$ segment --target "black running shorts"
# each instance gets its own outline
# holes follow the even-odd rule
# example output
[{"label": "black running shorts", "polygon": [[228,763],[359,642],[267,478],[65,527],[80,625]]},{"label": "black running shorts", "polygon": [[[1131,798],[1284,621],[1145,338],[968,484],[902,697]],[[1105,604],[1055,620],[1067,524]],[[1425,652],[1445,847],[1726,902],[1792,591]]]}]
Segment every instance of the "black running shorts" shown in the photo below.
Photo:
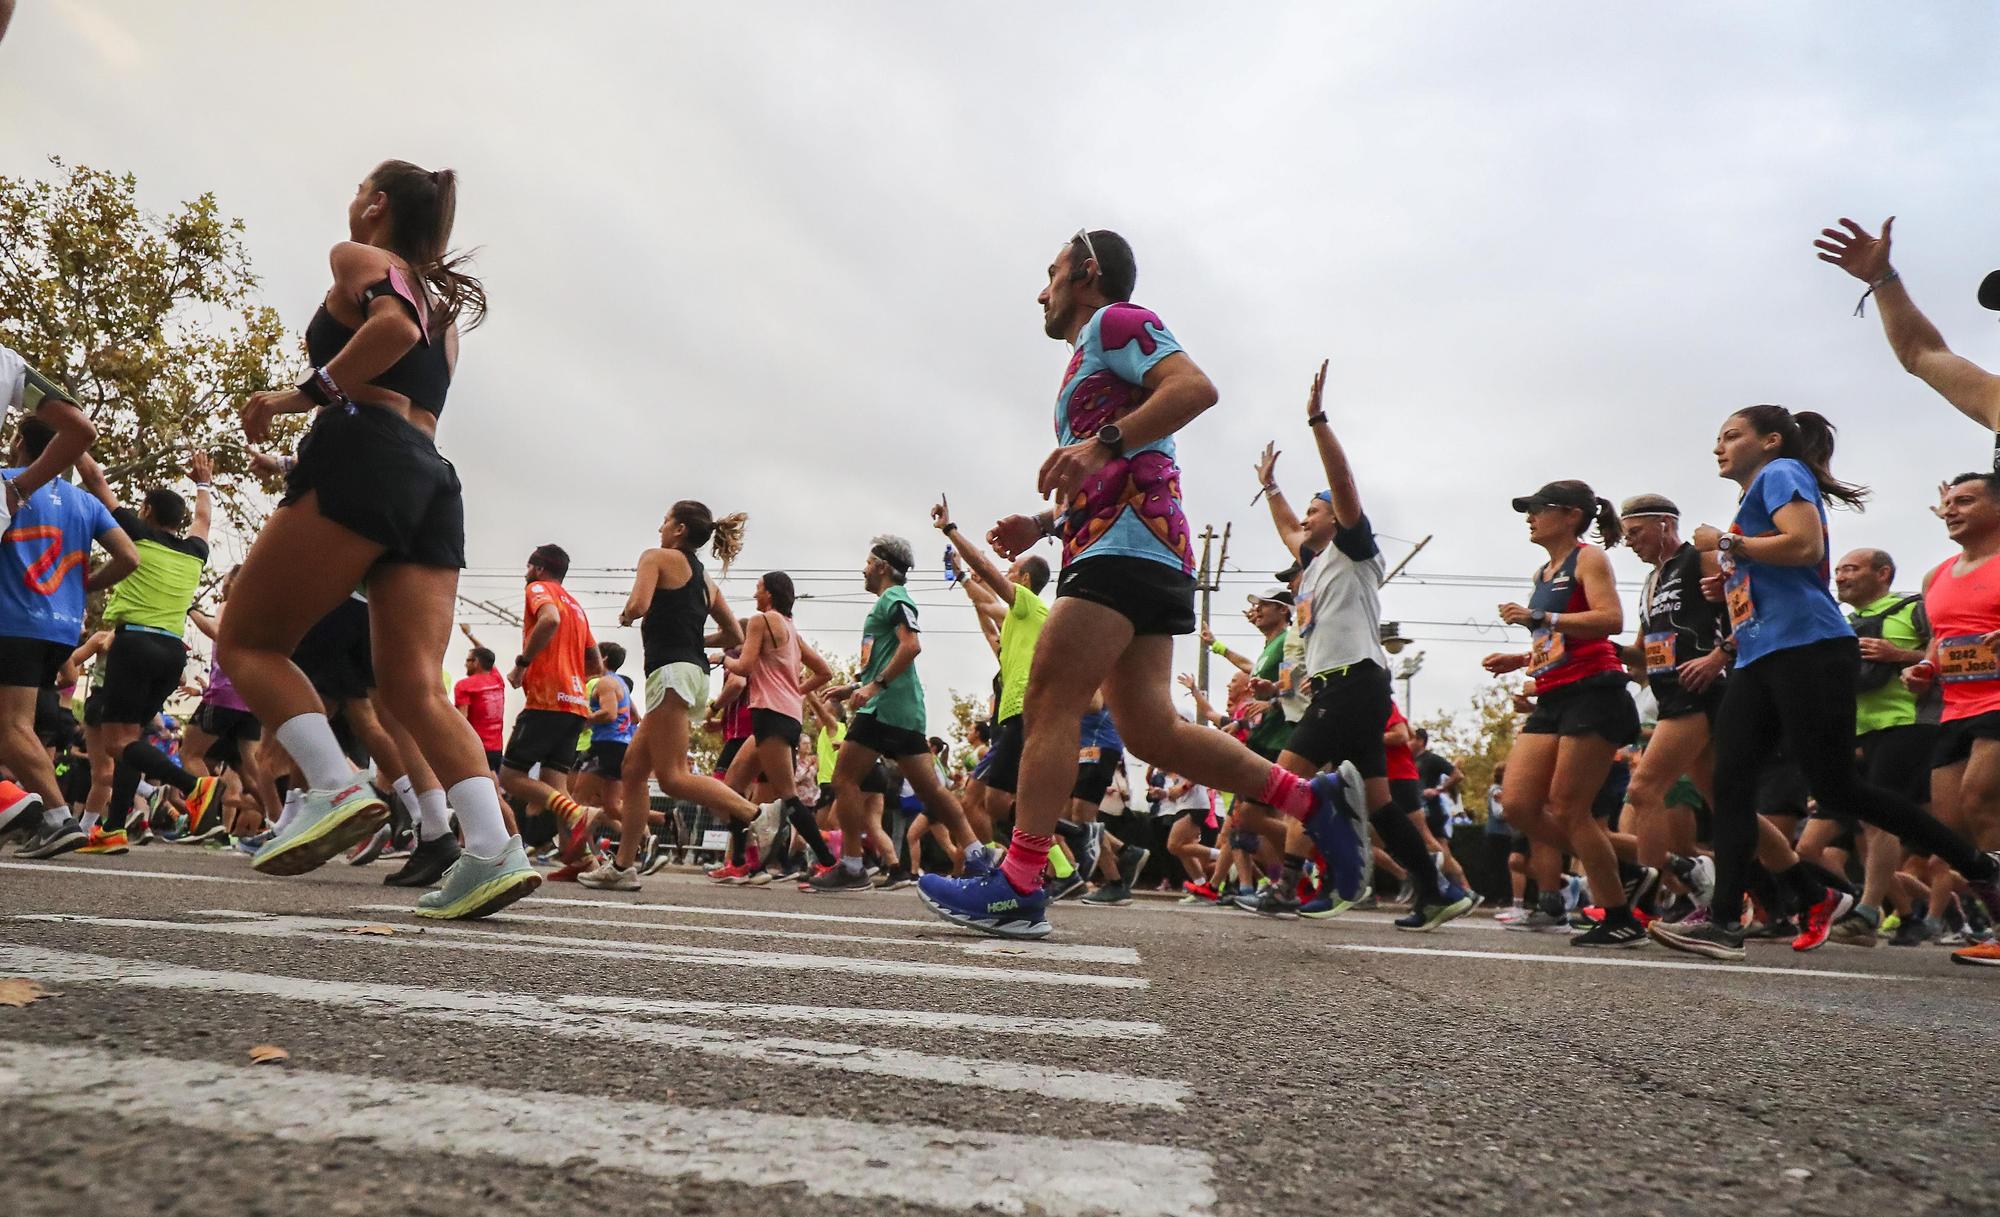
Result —
[{"label": "black running shorts", "polygon": [[1719,679],[1699,694],[1688,691],[1670,673],[1651,678],[1649,685],[1659,707],[1658,719],[1663,722],[1701,713],[1712,726],[1727,682]]},{"label": "black running shorts", "polygon": [[802,726],[798,719],[770,709],[753,708],[751,712],[752,739],[761,744],[765,739],[776,738],[781,739],[789,746],[796,748],[802,736]]},{"label": "black running shorts", "polygon": [[331,703],[365,699],[375,685],[368,604],[350,596],[312,625],[293,652],[293,660],[324,699]]},{"label": "black running shorts", "polygon": [[103,683],[102,722],[112,724],[144,724],[150,721],[180,687],[188,652],[181,638],[121,626],[115,633],[106,656],[106,669]]},{"label": "black running shorts", "polygon": [[546,772],[567,773],[574,768],[577,760],[579,739],[588,723],[585,716],[568,712],[542,709],[525,709],[517,716],[503,753],[503,767],[525,773],[539,763]]},{"label": "black running shorts", "polygon": [[629,746],[626,742],[607,740],[595,741],[591,743],[583,769],[609,782],[622,782],[624,760]]},{"label": "black running shorts", "polygon": [[258,719],[250,712],[204,702],[198,708],[192,720],[194,726],[216,740],[206,751],[207,759],[234,767],[240,767],[243,744],[255,742],[261,738],[261,726]]},{"label": "black running shorts", "polygon": [[[1856,739],[1860,774],[1865,782],[1903,796],[1920,805],[1928,805],[1930,801],[1930,776],[1940,730],[1938,724],[1912,723],[1859,734]],[[1815,806],[1813,818],[1837,819]],[[1848,821],[1847,826],[1852,831],[1856,825]]]},{"label": "black running shorts", "polygon": [[1943,768],[1966,760],[1970,757],[1975,740],[2000,739],[2000,710],[1947,721],[1941,724],[1931,759],[1932,767]]},{"label": "black running shorts", "polygon": [[894,761],[930,752],[928,739],[920,732],[882,724],[873,713],[860,713],[854,717],[844,742],[866,748]]},{"label": "black running shorts", "polygon": [[282,502],[289,506],[316,492],[319,515],[385,548],[381,560],[457,569],[464,568],[464,516],[460,481],[451,463],[441,456],[431,438],[388,408],[363,405],[322,407],[297,452],[297,463],[288,477]]},{"label": "black running shorts", "polygon": [[0,637],[0,685],[11,687],[25,687],[51,691],[55,678],[74,649],[73,645],[25,637]]},{"label": "black running shorts", "polygon": [[1070,597],[1102,605],[1126,617],[1138,636],[1194,634],[1197,621],[1194,605],[1195,578],[1161,562],[1129,556],[1086,557],[1066,567],[1058,580],[1057,599]]},{"label": "black running shorts", "polygon": [[997,725],[994,734],[994,743],[988,754],[984,780],[989,788],[1011,795],[1016,792],[1024,739],[1024,716],[1018,714]]},{"label": "black running shorts", "polygon": [[1420,779],[1389,778],[1390,801],[1398,811],[1407,814],[1425,810],[1422,794],[1423,787]]},{"label": "black running shorts", "polygon": [[1640,723],[1636,705],[1626,689],[1626,677],[1623,671],[1588,677],[1538,695],[1535,707],[1521,727],[1522,734],[1548,734],[1566,736],[1596,735],[1616,745],[1630,745],[1638,740]]},{"label": "black running shorts", "polygon": [[1076,781],[1071,792],[1071,799],[1091,804],[1100,803],[1110,788],[1123,761],[1123,752],[1115,750],[1096,750],[1099,754],[1093,759],[1086,759],[1091,749],[1080,755]]},{"label": "black running shorts", "polygon": [[1372,661],[1363,661],[1315,676],[1312,699],[1285,748],[1316,766],[1336,765],[1344,761],[1352,761],[1364,779],[1387,777],[1387,756],[1384,735],[1391,708],[1391,682],[1387,670]]}]

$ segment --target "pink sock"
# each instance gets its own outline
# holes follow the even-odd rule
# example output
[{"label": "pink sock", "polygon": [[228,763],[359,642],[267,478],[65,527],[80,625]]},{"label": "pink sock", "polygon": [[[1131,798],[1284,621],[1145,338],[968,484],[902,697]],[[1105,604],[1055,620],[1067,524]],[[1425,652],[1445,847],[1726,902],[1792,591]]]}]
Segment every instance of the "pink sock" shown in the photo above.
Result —
[{"label": "pink sock", "polygon": [[1014,830],[1001,870],[1016,891],[1024,895],[1036,892],[1043,886],[1042,872],[1054,843],[1053,836],[1024,834],[1018,828]]},{"label": "pink sock", "polygon": [[1257,797],[1257,801],[1274,808],[1286,815],[1302,821],[1311,813],[1313,798],[1309,783],[1280,766],[1272,765],[1262,791]]}]

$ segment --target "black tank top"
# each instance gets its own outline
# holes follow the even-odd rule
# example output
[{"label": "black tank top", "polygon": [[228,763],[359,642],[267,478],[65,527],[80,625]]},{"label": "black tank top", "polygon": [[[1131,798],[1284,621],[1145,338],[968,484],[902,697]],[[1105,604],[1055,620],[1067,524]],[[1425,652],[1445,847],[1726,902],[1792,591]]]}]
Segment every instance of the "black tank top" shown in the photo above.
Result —
[{"label": "black tank top", "polygon": [[[441,415],[452,376],[442,335],[427,334],[398,361],[368,384],[406,397],[412,405],[436,417]],[[309,359],[314,367],[323,367],[345,348],[356,332],[337,319],[322,305],[310,321],[305,334]],[[364,303],[389,290],[387,278],[364,293]],[[395,297],[414,310],[400,294]]]},{"label": "black tank top", "polygon": [[1691,544],[1685,543],[1650,576],[1641,597],[1641,641],[1645,651],[1650,682],[1677,684],[1676,665],[1698,659],[1716,649],[1722,618],[1720,607],[1706,600],[1701,591],[1702,565],[1701,555]]},{"label": "black tank top", "polygon": [[648,673],[673,663],[694,663],[708,670],[705,642],[705,628],[709,615],[705,574],[701,563],[692,553],[682,552],[690,567],[690,577],[681,587],[671,590],[656,588],[650,605],[641,622],[645,669]]}]

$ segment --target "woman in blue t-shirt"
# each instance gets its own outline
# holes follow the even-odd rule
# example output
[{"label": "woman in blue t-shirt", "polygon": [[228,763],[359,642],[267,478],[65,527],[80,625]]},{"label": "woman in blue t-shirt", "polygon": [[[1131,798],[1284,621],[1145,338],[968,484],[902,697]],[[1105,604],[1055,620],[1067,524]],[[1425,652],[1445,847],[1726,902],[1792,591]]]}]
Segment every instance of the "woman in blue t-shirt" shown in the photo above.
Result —
[{"label": "woman in blue t-shirt", "polygon": [[2000,859],[1981,853],[1900,794],[1864,784],[1855,768],[1853,679],[1859,660],[1858,642],[1830,592],[1825,499],[1859,508],[1867,490],[1839,481],[1830,471],[1835,429],[1824,417],[1760,404],[1726,418],[1714,450],[1721,475],[1744,488],[1728,532],[1703,524],[1691,538],[1699,550],[1718,553],[1722,573],[1704,581],[1704,590],[1728,606],[1735,666],[1714,724],[1715,774],[1714,838],[1717,881],[1709,923],[1689,927],[1652,923],[1651,936],[1668,947],[1720,959],[1743,958],[1740,920],[1746,871],[1758,860],[1801,902],[1802,931],[1793,948],[1808,951],[1824,942],[1832,923],[1853,909],[1854,894],[1827,885],[1839,879],[1800,860],[1776,830],[1760,832],[1756,809],[1758,776],[1775,744],[1798,765],[1822,810],[1838,819],[1860,818],[1948,861],[1990,905],[1999,899]]}]

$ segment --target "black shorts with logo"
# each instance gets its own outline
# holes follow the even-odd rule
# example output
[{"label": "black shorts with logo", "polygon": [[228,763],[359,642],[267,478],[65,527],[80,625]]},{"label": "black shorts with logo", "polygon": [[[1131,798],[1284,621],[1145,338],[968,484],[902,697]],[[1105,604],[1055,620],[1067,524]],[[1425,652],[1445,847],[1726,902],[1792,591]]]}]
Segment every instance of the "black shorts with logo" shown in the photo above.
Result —
[{"label": "black shorts with logo", "polygon": [[293,660],[323,699],[333,703],[366,698],[375,686],[372,658],[372,640],[367,602],[349,596],[319,620],[307,632],[293,652]]},{"label": "black shorts with logo", "polygon": [[1174,636],[1195,633],[1197,621],[1194,604],[1195,578],[1162,562],[1131,556],[1102,556],[1081,558],[1064,569],[1057,584],[1057,599],[1071,597],[1102,605],[1128,618],[1136,636]]},{"label": "black shorts with logo", "polygon": [[989,788],[1011,795],[1016,792],[1024,739],[1024,716],[1018,714],[998,724],[994,733],[994,743],[987,756],[983,779]]},{"label": "black shorts with logo", "polygon": [[1351,760],[1364,779],[1387,777],[1387,758],[1384,734],[1390,713],[1392,694],[1389,672],[1370,659],[1320,674],[1312,679],[1313,697],[1285,748],[1319,767]]},{"label": "black shorts with logo", "polygon": [[567,773],[574,768],[577,760],[579,739],[588,723],[585,715],[546,709],[524,709],[517,717],[503,753],[503,767],[525,773],[539,763],[544,771]]},{"label": "black shorts with logo", "polygon": [[1071,799],[1093,804],[1100,803],[1110,788],[1123,761],[1123,751],[1099,749],[1097,757],[1089,760],[1083,759],[1089,750],[1080,754],[1076,782],[1071,793]]},{"label": "black shorts with logo", "polygon": [[1620,746],[1634,744],[1639,737],[1640,723],[1636,705],[1626,689],[1627,677],[1620,671],[1593,676],[1538,694],[1536,705],[1519,730],[1524,734],[1547,734],[1571,737],[1593,735]]},{"label": "black shorts with logo", "polygon": [[187,648],[180,638],[147,630],[119,626],[107,651],[105,676],[102,685],[102,722],[113,724],[145,724],[158,714],[180,685],[186,664]]},{"label": "black shorts with logo", "polygon": [[0,685],[53,691],[55,678],[74,649],[74,645],[25,637],[0,636]]},{"label": "black shorts with logo", "polygon": [[459,569],[464,567],[464,517],[461,484],[452,464],[440,455],[432,439],[393,411],[383,407],[358,405],[321,408],[297,451],[297,463],[288,476],[282,502],[289,506],[316,492],[318,514],[356,534],[386,547],[380,560]]}]

